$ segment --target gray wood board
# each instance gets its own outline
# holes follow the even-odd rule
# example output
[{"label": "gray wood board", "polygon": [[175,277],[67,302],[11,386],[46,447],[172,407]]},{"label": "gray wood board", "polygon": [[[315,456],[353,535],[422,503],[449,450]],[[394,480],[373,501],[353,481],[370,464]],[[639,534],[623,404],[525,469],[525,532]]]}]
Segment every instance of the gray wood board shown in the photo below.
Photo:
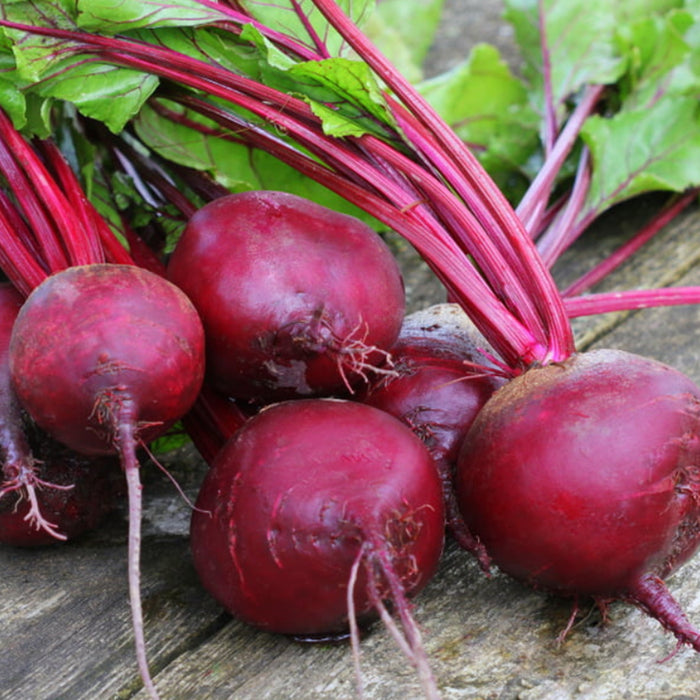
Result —
[{"label": "gray wood board", "polygon": [[[685,648],[661,664],[656,663],[674,650],[674,639],[656,623],[628,604],[613,604],[608,624],[603,624],[595,610],[577,625],[562,646],[555,639],[568,620],[571,603],[530,590],[498,573],[487,579],[468,556],[450,544],[438,574],[416,601],[415,611],[444,699],[542,700],[636,698],[663,700],[700,697],[700,655]],[[127,600],[125,510],[121,511],[98,531],[74,543],[36,550],[0,549],[0,650],[0,698],[11,700],[143,698],[139,693]],[[188,508],[165,479],[152,467],[144,468],[146,508],[143,550],[143,595],[150,660],[164,700],[250,699],[301,700],[350,699],[356,695],[352,662],[348,645],[299,645],[286,638],[262,633],[230,618],[204,593],[192,569],[187,542]],[[700,307],[678,307],[576,320],[574,326],[582,347],[618,347],[663,360],[700,381],[700,352],[697,340]],[[606,289],[665,284],[700,284],[700,215],[696,208],[673,223],[649,248],[604,283]],[[421,698],[415,674],[383,628],[377,624],[361,645],[366,698],[381,700]],[[498,21],[499,3],[452,0],[446,4],[445,42],[430,55],[436,68],[467,52],[471,40],[492,40],[508,48],[509,36]],[[574,278],[635,229],[645,209],[636,205],[615,211],[568,254],[554,272],[561,285]],[[669,585],[692,619],[700,625],[700,560],[696,557],[671,578]],[[404,249],[404,266],[412,309],[443,298],[430,273]],[[193,496],[205,466],[189,450],[174,457],[169,466]]]}]

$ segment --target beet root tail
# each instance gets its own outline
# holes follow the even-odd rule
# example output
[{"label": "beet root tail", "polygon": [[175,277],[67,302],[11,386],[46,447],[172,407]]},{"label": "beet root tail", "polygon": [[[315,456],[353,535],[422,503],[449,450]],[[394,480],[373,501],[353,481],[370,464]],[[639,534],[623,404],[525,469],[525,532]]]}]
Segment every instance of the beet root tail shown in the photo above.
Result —
[{"label": "beet root tail", "polygon": [[[410,603],[406,595],[404,587],[387,550],[379,544],[375,546],[371,561],[378,575],[378,581],[371,576],[368,582],[369,592],[375,608],[389,633],[415,669],[426,700],[441,700],[441,695],[428,658],[427,652],[423,644],[421,632],[413,616]],[[384,604],[379,588],[379,580],[384,580],[388,585],[389,595],[398,623],[396,623]]]},{"label": "beet root tail", "polygon": [[142,503],[142,485],[140,479],[139,465],[136,456],[136,440],[133,420],[120,419],[117,432],[119,451],[127,482],[129,511],[128,546],[128,582],[132,621],[138,668],[145,688],[152,700],[160,700],[150,673],[147,659],[140,588],[140,566]]},{"label": "beet root tail", "polygon": [[687,644],[695,650],[700,652],[700,631],[690,623],[680,605],[671,594],[662,579],[650,574],[641,578],[625,598],[633,603],[647,614],[659,621],[665,629],[673,633],[680,644]]}]

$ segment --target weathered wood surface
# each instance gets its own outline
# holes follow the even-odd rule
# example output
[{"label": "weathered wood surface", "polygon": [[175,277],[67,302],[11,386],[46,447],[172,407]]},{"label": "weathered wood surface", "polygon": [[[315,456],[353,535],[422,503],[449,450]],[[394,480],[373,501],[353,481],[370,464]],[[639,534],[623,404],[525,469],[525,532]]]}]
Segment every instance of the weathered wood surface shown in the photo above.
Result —
[{"label": "weathered wood surface", "polygon": [[[498,573],[488,580],[463,553],[449,546],[438,575],[416,602],[416,614],[445,699],[543,700],[644,698],[648,700],[687,700],[700,697],[700,654],[684,649],[662,664],[657,663],[675,649],[673,639],[655,622],[627,604],[612,605],[609,624],[603,626],[595,610],[577,625],[561,647],[554,641],[568,619],[570,603],[529,590]],[[126,586],[125,516],[122,511],[100,530],[73,544],[31,551],[0,547],[0,698],[12,700],[143,698],[135,669]],[[356,696],[350,652],[346,645],[301,646],[287,639],[257,632],[223,614],[201,589],[192,570],[187,541],[188,508],[156,470],[147,468],[145,533],[143,547],[143,597],[151,662],[163,700],[342,700]],[[678,307],[576,321],[576,330],[584,345],[619,347],[670,363],[700,382],[700,349],[696,340],[700,319],[700,307]],[[605,284],[623,287],[651,284],[700,284],[700,213],[696,208],[677,220],[645,252]],[[411,700],[422,696],[413,673],[381,626],[376,628],[362,643],[366,698]],[[651,202],[633,205],[616,212],[557,267],[557,279],[565,283],[634,229],[651,209]],[[448,4],[447,30],[466,52],[471,37],[508,42],[496,21],[498,3],[457,0]],[[700,557],[696,557],[668,582],[691,618],[700,624]],[[191,497],[205,468],[191,454],[173,456],[171,467]],[[434,287],[423,269],[407,271],[413,306],[435,299]]]}]

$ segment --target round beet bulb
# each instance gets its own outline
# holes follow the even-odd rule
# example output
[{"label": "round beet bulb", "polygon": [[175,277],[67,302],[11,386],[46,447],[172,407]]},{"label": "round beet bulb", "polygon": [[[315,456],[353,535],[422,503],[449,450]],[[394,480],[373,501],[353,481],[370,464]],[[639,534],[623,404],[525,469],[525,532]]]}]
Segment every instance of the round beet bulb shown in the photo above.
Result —
[{"label": "round beet bulb", "polygon": [[202,386],[204,371],[204,331],[196,310],[183,292],[164,278],[133,265],[97,264],[71,267],[50,276],[32,291],[18,314],[11,334],[9,356],[11,380],[20,402],[36,424],[68,447],[87,455],[118,454],[126,477],[129,506],[129,591],[138,662],[143,681],[152,699],[158,696],[147,666],[140,595],[140,532],[142,493],[136,448],[162,434],[191,408]]},{"label": "round beet bulb", "polygon": [[680,641],[700,650],[700,634],[691,626],[661,581],[691,556],[700,543],[700,389],[691,379],[664,364],[618,350],[600,350],[574,355],[563,362],[530,369],[498,390],[479,413],[460,452],[457,475],[457,497],[464,519],[495,564],[506,573],[537,588],[574,597],[590,596],[603,607],[616,598],[633,602],[673,632]]},{"label": "round beet bulb", "polygon": [[205,588],[232,614],[264,630],[308,638],[348,634],[356,645],[356,622],[385,612],[385,601],[390,601],[404,631],[406,643],[421,677],[431,689],[434,685],[407,598],[421,590],[435,573],[442,551],[445,523],[440,478],[426,447],[407,427],[389,414],[361,403],[329,399],[303,399],[275,404],[249,419],[220,452],[205,477],[192,517],[191,542],[195,566]]},{"label": "round beet bulb", "polygon": [[260,402],[343,392],[363,381],[372,368],[385,360],[386,352],[399,333],[405,308],[405,293],[398,264],[382,239],[362,221],[291,194],[272,191],[253,191],[224,196],[205,205],[190,219],[168,263],[168,277],[189,295],[202,317],[207,337],[207,372],[215,388],[235,398],[253,399]]}]

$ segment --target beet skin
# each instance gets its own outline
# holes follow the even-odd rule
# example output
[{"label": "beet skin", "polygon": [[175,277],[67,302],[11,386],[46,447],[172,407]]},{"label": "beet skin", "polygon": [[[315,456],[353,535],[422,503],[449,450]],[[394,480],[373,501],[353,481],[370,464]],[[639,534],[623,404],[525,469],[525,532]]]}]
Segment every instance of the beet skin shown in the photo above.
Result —
[{"label": "beet skin", "polygon": [[256,626],[274,632],[303,636],[341,634],[348,630],[347,591],[354,563],[362,556],[354,597],[357,616],[364,617],[373,607],[369,589],[373,583],[387,596],[387,576],[394,576],[408,596],[417,593],[434,574],[443,546],[444,517],[440,480],[426,447],[403,423],[378,409],[355,402],[321,399],[305,399],[276,404],[249,420],[218,456],[204,480],[192,521],[192,545],[195,565],[205,587],[231,613]]},{"label": "beet skin", "polygon": [[592,597],[604,606],[607,600],[622,599],[634,602],[674,632],[679,640],[700,650],[700,635],[687,622],[661,581],[691,556],[700,543],[700,388],[685,375],[663,364],[622,351],[600,350],[572,356],[564,362],[531,369],[499,389],[483,408],[469,432],[459,455],[457,482],[458,502],[469,529],[479,538],[494,563],[505,572],[536,587],[561,594]]}]

